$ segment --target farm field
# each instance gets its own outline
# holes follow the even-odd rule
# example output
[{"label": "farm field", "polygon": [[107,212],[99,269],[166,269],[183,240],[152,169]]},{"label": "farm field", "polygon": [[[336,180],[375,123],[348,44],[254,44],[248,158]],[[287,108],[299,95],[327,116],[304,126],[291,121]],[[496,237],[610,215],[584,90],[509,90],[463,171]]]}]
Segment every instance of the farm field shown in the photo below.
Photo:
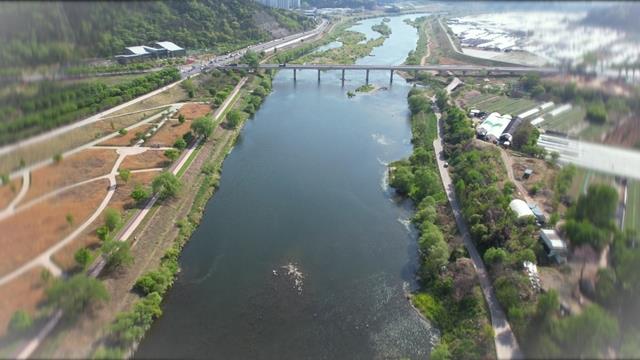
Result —
[{"label": "farm field", "polygon": [[545,121],[539,125],[546,130],[551,130],[566,133],[572,133],[572,129],[581,129],[585,124],[585,118],[586,110],[579,106],[574,106],[573,108],[554,117],[548,115],[544,115]]},{"label": "farm field", "polygon": [[531,109],[538,105],[536,102],[528,99],[514,99],[502,96],[497,96],[493,94],[481,94],[478,96],[473,98],[468,101],[469,107],[477,108],[479,110],[487,112],[497,112],[501,114],[509,114],[514,116]]},{"label": "farm field", "polygon": [[624,226],[625,230],[634,230],[640,233],[640,181],[636,180],[630,180],[628,184],[627,205]]}]

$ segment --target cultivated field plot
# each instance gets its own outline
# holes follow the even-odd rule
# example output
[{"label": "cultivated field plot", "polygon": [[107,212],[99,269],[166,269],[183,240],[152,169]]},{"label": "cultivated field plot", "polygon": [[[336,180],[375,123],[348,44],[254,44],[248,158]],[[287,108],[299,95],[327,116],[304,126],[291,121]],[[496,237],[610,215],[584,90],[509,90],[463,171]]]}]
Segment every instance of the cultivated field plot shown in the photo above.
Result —
[{"label": "cultivated field plot", "polygon": [[146,124],[137,127],[131,130],[126,134],[117,136],[100,143],[99,145],[112,146],[129,146],[135,143],[136,134],[139,133],[145,134],[153,125],[151,124]]},{"label": "cultivated field plot", "polygon": [[14,179],[5,185],[0,185],[0,210],[1,210],[8,206],[15,197],[16,197],[20,190],[22,185],[22,177]]},{"label": "cultivated field plot", "polygon": [[634,230],[640,232],[640,181],[636,180],[632,180],[628,182],[627,204],[625,217],[624,228],[630,230]]},{"label": "cultivated field plot", "polygon": [[191,103],[183,105],[178,114],[182,114],[185,118],[189,120],[193,120],[207,115],[211,112],[211,106],[206,104],[199,104]]},{"label": "cultivated field plot", "polygon": [[188,120],[181,124],[175,119],[171,119],[166,121],[162,127],[145,142],[145,146],[149,146],[172,147],[175,141],[190,131],[191,121]]},{"label": "cultivated field plot", "polygon": [[[43,267],[35,267],[16,278],[0,287],[0,293],[6,296],[0,296],[0,336],[4,336],[7,332],[10,319],[14,312],[18,310],[24,310],[33,315],[37,309],[38,305],[44,296],[44,284],[41,278],[41,274],[44,269]],[[12,354],[0,354],[0,357],[12,357]]]},{"label": "cultivated field plot", "polygon": [[497,112],[501,114],[508,114],[515,116],[533,108],[538,104],[536,102],[526,99],[514,99],[502,96],[498,96],[491,94],[479,94],[481,95],[468,100],[469,106],[485,112]]},{"label": "cultivated field plot", "polygon": [[576,106],[571,109],[553,117],[549,115],[544,116],[545,121],[540,126],[546,130],[551,130],[569,134],[574,128],[579,128],[583,126],[586,113],[585,109],[579,106]]},{"label": "cultivated field plot", "polygon": [[33,171],[31,181],[31,185],[25,197],[21,202],[22,205],[38,197],[62,187],[74,184],[79,182],[108,174],[114,165],[118,155],[114,149],[102,149],[88,148],[61,160],[59,164],[51,164]]},{"label": "cultivated field plot", "polygon": [[[65,271],[71,271],[76,265],[74,255],[77,250],[81,248],[86,247],[93,249],[99,247],[100,241],[95,231],[106,223],[104,217],[105,211],[80,235],[52,256],[53,262]],[[154,177],[161,173],[158,171],[148,171],[150,172],[132,173],[128,182],[118,181],[116,190],[107,207],[114,209],[121,213],[124,220],[128,219],[131,212],[137,209],[133,200],[131,197],[131,193],[137,184],[148,186],[150,185]]]},{"label": "cultivated field plot", "polygon": [[124,161],[120,164],[120,169],[137,170],[153,168],[162,168],[168,166],[170,163],[169,159],[164,155],[164,150],[154,149],[149,149],[142,153],[125,157]]},{"label": "cultivated field plot", "polygon": [[598,172],[580,167],[576,167],[576,172],[573,178],[572,184],[568,192],[568,194],[576,201],[580,195],[586,193],[589,185],[592,184],[598,183],[610,185],[616,188],[614,177],[610,175]]},{"label": "cultivated field plot", "polygon": [[[106,196],[109,181],[104,179],[76,187],[22,210],[0,222],[0,247],[3,251],[3,255],[0,259],[0,275],[3,275],[29,261],[60,241],[77,227],[89,218]],[[67,214],[73,218],[72,222],[67,221]]]}]

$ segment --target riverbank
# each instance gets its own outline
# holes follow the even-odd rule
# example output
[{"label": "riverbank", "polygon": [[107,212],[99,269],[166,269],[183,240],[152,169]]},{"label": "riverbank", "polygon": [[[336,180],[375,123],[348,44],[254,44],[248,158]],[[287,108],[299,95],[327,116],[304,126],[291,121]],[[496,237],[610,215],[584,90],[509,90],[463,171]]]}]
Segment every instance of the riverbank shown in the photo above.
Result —
[{"label": "riverbank", "polygon": [[408,98],[411,115],[413,153],[408,160],[402,160],[391,164],[392,173],[390,183],[399,193],[412,199],[417,208],[412,220],[420,234],[418,241],[421,257],[421,266],[418,272],[421,288],[410,296],[411,305],[441,330],[441,339],[439,344],[433,348],[431,356],[441,358],[496,358],[493,346],[493,332],[490,325],[487,312],[471,260],[467,258],[441,184],[437,170],[433,142],[436,138],[437,121],[426,91],[413,88],[410,92]]}]

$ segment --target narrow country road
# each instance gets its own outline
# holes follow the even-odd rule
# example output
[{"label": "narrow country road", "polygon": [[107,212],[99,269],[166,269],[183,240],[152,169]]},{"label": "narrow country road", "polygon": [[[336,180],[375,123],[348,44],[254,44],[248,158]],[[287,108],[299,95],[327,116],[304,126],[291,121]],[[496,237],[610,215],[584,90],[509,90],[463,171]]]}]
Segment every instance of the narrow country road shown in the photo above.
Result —
[{"label": "narrow country road", "polygon": [[516,339],[511,329],[504,312],[498,301],[482,259],[471,239],[466,223],[463,218],[460,206],[457,200],[453,183],[445,164],[443,149],[441,114],[438,112],[435,113],[438,124],[437,129],[437,137],[433,142],[439,173],[459,231],[463,239],[464,244],[474,265],[490,314],[492,327],[495,335],[494,339],[497,357],[499,359],[521,359],[523,357]]}]

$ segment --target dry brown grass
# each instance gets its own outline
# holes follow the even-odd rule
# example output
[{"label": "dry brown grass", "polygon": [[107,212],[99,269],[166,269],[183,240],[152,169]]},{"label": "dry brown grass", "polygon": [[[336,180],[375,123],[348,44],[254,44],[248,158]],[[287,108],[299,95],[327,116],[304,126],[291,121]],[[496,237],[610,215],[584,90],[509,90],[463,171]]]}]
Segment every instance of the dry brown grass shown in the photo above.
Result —
[{"label": "dry brown grass", "polygon": [[103,175],[109,174],[118,156],[115,150],[111,149],[101,149],[89,148],[63,159],[59,164],[51,164],[36,170],[32,173],[31,184],[29,189],[25,197],[20,203],[23,204],[31,200],[62,187]]},{"label": "dry brown grass", "polygon": [[9,205],[12,200],[16,197],[20,190],[22,185],[22,177],[13,180],[9,182],[9,184],[4,185],[0,185],[0,209],[3,209]]},{"label": "dry brown grass", "polygon": [[145,133],[154,125],[148,124],[142,125],[131,130],[126,134],[117,136],[100,143],[99,145],[122,146],[128,146],[135,142],[135,135],[139,132]]},{"label": "dry brown grass", "polygon": [[110,116],[119,115],[151,108],[159,106],[166,105],[186,100],[188,98],[187,93],[180,85],[177,85],[169,89],[149,98],[124,108],[109,115]]},{"label": "dry brown grass", "polygon": [[152,168],[159,168],[167,166],[171,163],[164,154],[164,150],[150,149],[142,153],[135,155],[131,155],[127,156],[121,164],[120,169],[136,170]]},{"label": "dry brown grass", "polygon": [[[76,266],[74,255],[77,250],[83,247],[94,249],[99,246],[100,240],[95,232],[100,226],[104,225],[104,211],[83,233],[52,256],[52,260],[65,271],[71,270]],[[130,195],[136,184],[150,185],[154,177],[160,173],[159,171],[134,173],[126,184],[119,179],[114,195],[108,204],[108,208],[112,208],[118,210],[125,217],[125,212],[135,210],[135,204]]]},{"label": "dry brown grass", "polygon": [[183,114],[187,120],[193,120],[205,116],[210,113],[212,109],[211,109],[210,105],[204,104],[199,104],[192,103],[183,105],[178,114]]},{"label": "dry brown grass", "polygon": [[[5,274],[32,259],[61,240],[79,225],[86,221],[99,205],[106,195],[109,182],[105,179],[76,187],[22,211],[0,222],[0,249],[3,249],[3,255],[0,259],[0,274]],[[66,219],[67,213],[73,217],[73,224],[69,225]]]},{"label": "dry brown grass", "polygon": [[43,267],[36,267],[0,287],[0,336],[6,335],[8,324],[13,313],[19,310],[24,310],[32,315],[35,314],[39,304],[44,298],[44,284],[41,279],[41,274],[44,269]]},{"label": "dry brown grass", "polygon": [[173,146],[176,140],[182,137],[182,136],[190,131],[191,121],[187,120],[183,124],[179,124],[176,120],[168,120],[152,137],[148,139],[145,145],[148,146],[156,145],[165,147],[169,146]]}]

